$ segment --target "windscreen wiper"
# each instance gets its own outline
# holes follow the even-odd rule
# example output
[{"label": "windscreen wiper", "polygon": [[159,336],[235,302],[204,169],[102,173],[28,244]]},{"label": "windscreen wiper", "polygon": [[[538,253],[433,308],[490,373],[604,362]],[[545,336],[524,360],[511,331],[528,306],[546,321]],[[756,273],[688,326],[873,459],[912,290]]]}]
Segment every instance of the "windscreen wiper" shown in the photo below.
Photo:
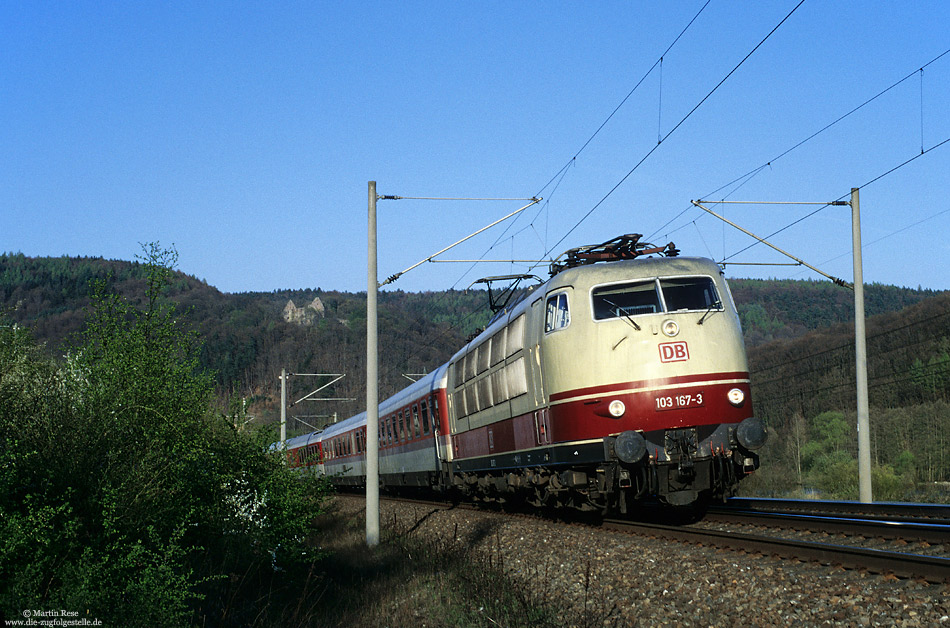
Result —
[{"label": "windscreen wiper", "polygon": [[709,306],[709,307],[703,315],[697,322],[698,325],[703,325],[704,321],[714,308],[718,311],[720,310],[722,305],[721,301],[717,301]]},{"label": "windscreen wiper", "polygon": [[632,318],[626,311],[624,308],[614,303],[607,299],[603,299],[604,302],[613,307],[616,308],[617,312],[623,316],[638,332],[641,328]]}]

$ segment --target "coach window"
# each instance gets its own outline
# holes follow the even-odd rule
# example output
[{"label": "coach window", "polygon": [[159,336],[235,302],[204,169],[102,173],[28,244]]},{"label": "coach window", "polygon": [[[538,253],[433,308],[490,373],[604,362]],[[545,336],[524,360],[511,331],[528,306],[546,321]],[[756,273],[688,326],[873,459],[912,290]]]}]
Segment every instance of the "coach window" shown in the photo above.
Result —
[{"label": "coach window", "polygon": [[570,315],[568,305],[567,293],[560,293],[548,297],[546,306],[545,327],[545,332],[547,333],[559,330],[568,326],[570,322]]},{"label": "coach window", "polygon": [[398,415],[398,436],[399,442],[405,442],[406,438],[405,424],[404,420],[404,416],[401,410]]},{"label": "coach window", "polygon": [[421,435],[420,429],[419,414],[418,406],[413,404],[412,409],[414,432],[415,438],[419,438]]},{"label": "coach window", "polygon": [[420,402],[422,420],[422,424],[423,434],[429,434],[430,431],[427,404],[425,400]]},{"label": "coach window", "polygon": [[594,320],[601,320],[647,314],[651,314],[663,311],[657,291],[655,280],[645,281],[604,286],[594,288],[592,292],[593,312]]}]

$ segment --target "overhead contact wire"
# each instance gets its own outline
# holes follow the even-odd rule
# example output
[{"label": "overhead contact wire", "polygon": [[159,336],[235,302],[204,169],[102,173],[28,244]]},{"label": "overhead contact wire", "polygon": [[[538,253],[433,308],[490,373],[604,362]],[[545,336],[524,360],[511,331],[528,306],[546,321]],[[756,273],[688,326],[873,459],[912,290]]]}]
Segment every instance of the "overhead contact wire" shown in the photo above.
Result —
[{"label": "overhead contact wire", "polygon": [[801,0],[798,4],[748,53],[684,116],[677,123],[666,135],[643,156],[631,170],[627,172],[621,180],[616,184],[556,243],[544,255],[548,255],[554,250],[608,198],[651,156],[662,143],[666,139],[670,136],[696,112],[726,81],[779,29],[806,0]]},{"label": "overhead contact wire", "polygon": [[[874,183],[898,170],[933,150],[950,142],[950,136],[948,138],[897,165],[883,173],[873,178],[857,188],[864,188]],[[803,216],[765,237],[766,240],[811,217],[822,211],[833,204],[830,202]],[[744,252],[757,245],[759,242],[755,242],[724,258],[720,263],[724,262]],[[836,201],[840,201],[848,197],[850,192],[839,197]]]},{"label": "overhead contact wire", "polygon": [[586,148],[621,108],[645,80],[662,61],[664,56],[665,57],[701,14],[712,0],[708,0],[699,10],[668,47],[660,56],[622,100],[580,148],[575,153],[561,169],[539,190],[538,195],[543,191],[563,172],[567,169]]},{"label": "overhead contact wire", "polygon": [[[577,158],[603,129],[655,69],[697,19],[712,0],[707,0],[687,24],[674,39],[660,56],[594,132],[555,175],[539,189],[537,197],[557,179],[558,183],[551,195],[557,190],[571,165],[575,164]],[[520,218],[520,216],[506,226],[502,233],[490,247],[483,253],[482,258],[495,247]],[[544,208],[548,206],[550,199],[550,194],[544,205],[539,210],[531,222],[533,224]],[[462,274],[459,281],[471,271],[471,267]],[[546,252],[542,257],[547,256],[550,252]]]},{"label": "overhead contact wire", "polygon": [[[918,69],[913,71],[876,94],[807,137],[768,161],[712,191],[702,196],[702,198],[708,198],[721,191],[744,179],[750,179],[767,167],[771,167],[774,163],[850,116],[902,84],[919,72],[922,75],[924,69],[931,65],[950,53],[949,48],[926,63]],[[655,231],[651,238],[692,208],[687,206],[682,212]],[[921,97],[921,133],[923,137],[923,127],[922,94]],[[923,148],[923,139],[921,140],[921,155],[926,152]]]}]

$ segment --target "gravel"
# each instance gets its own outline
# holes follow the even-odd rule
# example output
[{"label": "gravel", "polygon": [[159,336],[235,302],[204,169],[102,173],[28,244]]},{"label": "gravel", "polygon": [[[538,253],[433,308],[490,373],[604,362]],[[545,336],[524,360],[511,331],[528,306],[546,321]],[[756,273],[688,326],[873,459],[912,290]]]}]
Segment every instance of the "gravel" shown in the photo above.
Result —
[{"label": "gravel", "polygon": [[[440,535],[486,553],[513,579],[524,580],[543,598],[557,601],[596,618],[595,626],[785,626],[789,625],[900,626],[950,626],[950,586],[903,579],[768,556],[742,553],[531,518],[462,509],[439,509],[428,506],[382,500],[380,517],[384,525],[397,519],[400,529],[412,529],[424,538]],[[361,497],[340,496],[337,500],[343,510],[365,508]]]}]

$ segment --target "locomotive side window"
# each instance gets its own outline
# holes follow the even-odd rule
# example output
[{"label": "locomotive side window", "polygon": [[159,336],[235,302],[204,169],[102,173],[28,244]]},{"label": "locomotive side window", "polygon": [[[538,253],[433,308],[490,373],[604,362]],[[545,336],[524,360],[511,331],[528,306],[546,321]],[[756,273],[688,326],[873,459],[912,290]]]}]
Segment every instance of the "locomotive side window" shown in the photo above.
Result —
[{"label": "locomotive side window", "polygon": [[502,361],[506,355],[506,334],[507,328],[503,328],[491,338],[491,343],[490,362],[492,366]]},{"label": "locomotive side window", "polygon": [[465,395],[464,389],[459,389],[454,395],[454,400],[458,417],[462,417],[470,415],[467,408]]},{"label": "locomotive side window", "polygon": [[476,370],[476,351],[473,349],[466,354],[464,358],[464,380],[467,382],[474,378]]},{"label": "locomotive side window", "polygon": [[525,315],[521,314],[510,325],[507,332],[507,355],[504,357],[510,357],[522,349],[524,340]]},{"label": "locomotive side window", "polygon": [[491,346],[491,338],[489,340],[481,344],[477,349],[477,373],[481,373],[487,370],[490,364]]},{"label": "locomotive side window", "polygon": [[488,408],[494,405],[491,383],[490,377],[485,377],[477,381],[478,401],[480,410]]},{"label": "locomotive side window", "polygon": [[457,389],[466,380],[462,375],[462,368],[465,363],[464,358],[460,358],[458,362],[453,362],[452,364],[453,368],[454,366],[455,372],[452,377],[452,381]]},{"label": "locomotive side window", "polygon": [[626,316],[656,313],[663,310],[661,304],[654,280],[612,285],[595,288],[592,292],[593,310],[594,320],[602,320]]},{"label": "locomotive side window", "polygon": [[570,322],[570,315],[568,305],[567,293],[560,293],[549,297],[546,303],[545,328],[545,333],[552,332],[567,327]]},{"label": "locomotive side window", "polygon": [[524,358],[523,357],[506,366],[504,371],[507,382],[507,389],[509,395],[512,399],[528,392],[527,382]]},{"label": "locomotive side window", "polygon": [[507,382],[504,369],[498,369],[490,375],[493,398],[497,404],[507,400],[509,397],[508,391]]},{"label": "locomotive side window", "polygon": [[465,402],[465,406],[468,414],[475,414],[478,410],[478,405],[476,387],[475,385],[470,385],[465,387],[464,392]]},{"label": "locomotive side window", "polygon": [[660,285],[666,305],[667,311],[721,309],[722,305],[715,288],[713,281],[710,277],[679,277],[675,278],[660,279]]}]

